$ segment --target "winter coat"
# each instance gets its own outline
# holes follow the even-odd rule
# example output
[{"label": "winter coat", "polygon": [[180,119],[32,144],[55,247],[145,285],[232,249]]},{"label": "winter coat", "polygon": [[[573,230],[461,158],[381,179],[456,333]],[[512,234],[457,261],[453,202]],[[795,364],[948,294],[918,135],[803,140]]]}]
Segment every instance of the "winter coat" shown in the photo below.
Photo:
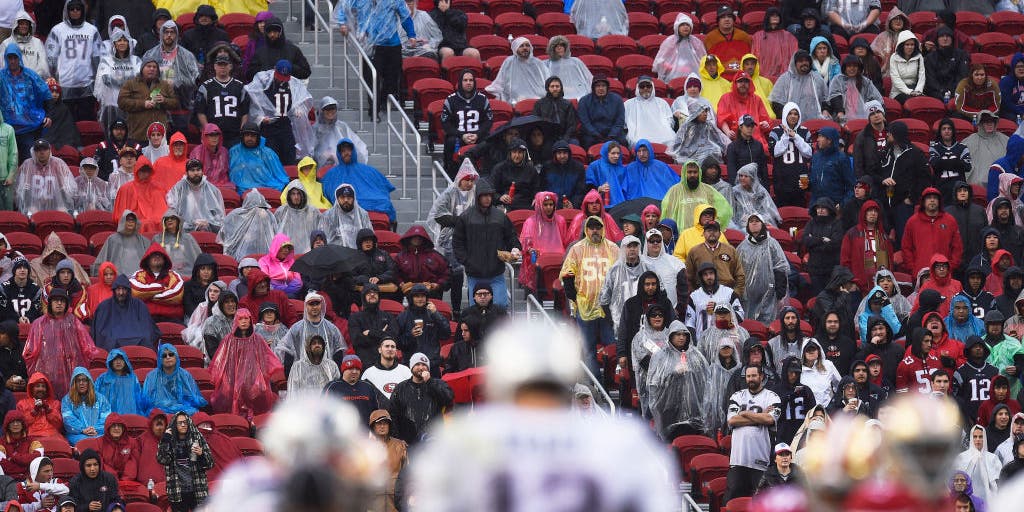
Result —
[{"label": "winter coat", "polygon": [[593,92],[578,100],[577,114],[581,125],[583,135],[603,139],[624,139],[625,113],[623,99],[617,93],[609,92],[603,97],[599,99]]},{"label": "winter coat", "polygon": [[[449,276],[449,266],[443,255],[436,251],[430,236],[422,226],[414,225],[400,239],[403,250],[393,256],[396,272],[396,281],[401,282],[409,282],[414,283],[427,282],[437,284],[442,290],[447,283]],[[423,242],[417,249],[411,245],[411,239],[418,236],[422,238]]]},{"label": "winter coat", "polygon": [[393,420],[393,436],[403,440],[411,445],[419,442],[422,438],[429,423],[443,413],[444,409],[450,406],[454,397],[454,393],[447,383],[438,378],[432,378],[422,383],[416,383],[411,378],[396,385],[390,399],[388,410]]},{"label": "winter coat", "polygon": [[1014,120],[1019,116],[1024,115],[1024,80],[1017,78],[1012,71],[1018,63],[1024,61],[1024,53],[1017,52],[1013,56],[1009,66],[1010,72],[1005,74],[999,81],[1000,101],[999,115],[1004,118]]},{"label": "winter coat", "polygon": [[[411,304],[410,296],[410,305],[401,313],[397,317],[395,321],[398,334],[397,344],[403,355],[403,362],[407,363],[412,354],[419,352],[425,354],[430,360],[430,366],[436,368],[441,364],[441,341],[452,337],[451,325],[445,317],[438,312],[431,312],[425,307],[417,307]],[[411,333],[417,320],[423,321],[423,333],[418,338]]]},{"label": "winter coat", "polygon": [[[118,107],[128,113],[128,137],[137,140],[147,140],[147,128],[154,122],[159,122],[169,126],[169,112],[178,109],[180,104],[172,83],[166,80],[158,79],[148,84],[141,76],[141,71],[140,75],[127,81],[122,87],[118,100]],[[147,108],[145,104],[157,90],[164,96],[164,102],[157,106]]]},{"label": "winter coat", "polygon": [[443,11],[435,8],[428,13],[441,31],[442,35],[441,47],[448,47],[453,49],[457,53],[468,46],[465,30],[468,20],[466,13],[453,7]]},{"label": "winter coat", "polygon": [[[576,138],[577,123],[577,111],[575,106],[567,99],[563,97],[555,98],[548,92],[545,97],[538,99],[534,106],[532,113],[542,119],[558,124],[560,128],[555,138],[568,141]],[[545,91],[547,87],[551,80],[550,76],[545,85]]]},{"label": "winter coat", "polygon": [[[490,278],[504,273],[504,264],[497,256],[497,250],[507,251],[520,247],[515,228],[507,216],[493,205],[485,209],[477,203],[459,216],[456,222],[453,238],[453,249],[455,257],[465,268],[466,275],[475,278]],[[479,179],[476,185],[476,197],[486,194],[495,195],[495,188],[485,179]]]},{"label": "winter coat", "polygon": [[[292,65],[291,76],[304,81],[311,76],[311,67],[303,52],[292,42],[286,39],[284,31],[280,37],[277,41],[266,40],[264,45],[257,49],[246,71],[250,81],[257,72],[273,69],[278,61],[287,59]],[[268,26],[274,23],[281,24],[280,19],[272,18],[266,22]]]},{"label": "winter coat", "polygon": [[[967,262],[983,248],[983,241],[982,230],[987,224],[984,209],[973,202],[973,189],[968,189],[968,198],[966,205],[956,202],[945,207],[944,212],[956,221],[961,239],[962,255],[960,259],[961,267],[965,267]],[[954,188],[960,186],[959,182]]]},{"label": "winter coat", "polygon": [[[923,93],[926,80],[926,68],[924,58],[920,51],[920,45],[912,31],[904,30],[897,36],[896,50],[889,59],[889,75],[892,82],[890,97],[895,98],[899,95],[910,95],[915,92]],[[909,58],[902,56],[902,46],[906,41],[916,41],[917,45]]]},{"label": "winter coat", "polygon": [[[640,329],[647,310],[653,305],[659,305],[665,312],[665,324],[666,328],[675,318],[675,311],[655,271],[645,271],[638,277],[636,287],[637,293],[625,301],[620,321],[616,326],[616,352],[629,358],[631,353],[630,344],[636,334]],[[658,289],[653,297],[645,296],[643,290],[643,280],[653,277],[659,281]]]},{"label": "winter coat", "polygon": [[840,264],[852,271],[858,286],[864,289],[870,289],[869,285],[878,269],[891,266],[891,259],[894,252],[891,243],[888,239],[880,215],[872,234],[869,238],[865,215],[870,208],[878,208],[878,204],[872,200],[867,200],[861,207],[857,225],[846,232],[842,239],[840,259]]},{"label": "winter coat", "polygon": [[[807,271],[812,274],[828,274],[834,266],[839,264],[839,256],[844,234],[840,220],[837,218],[835,205],[827,198],[822,197],[817,200],[810,209],[811,218],[801,232],[800,242],[808,256],[807,261],[804,266]],[[826,208],[829,212],[828,216],[823,218],[816,215],[815,210],[819,207]]]},{"label": "winter coat", "polygon": [[930,266],[932,255],[936,253],[946,256],[951,264],[951,270],[959,268],[964,252],[960,232],[955,218],[941,210],[941,198],[939,213],[933,217],[928,216],[924,211],[924,197],[929,194],[940,194],[937,189],[929,187],[922,192],[921,199],[916,213],[908,221],[904,229],[904,237],[901,245],[905,262],[910,269],[918,269]]},{"label": "winter coat", "polygon": [[88,504],[92,501],[100,501],[101,505],[100,510],[106,510],[113,502],[122,502],[120,495],[118,479],[115,475],[101,469],[98,475],[94,478],[86,477],[84,468],[85,463],[90,460],[101,461],[101,455],[90,447],[81,453],[79,460],[80,473],[72,477],[68,485],[70,492],[69,496],[79,504],[76,510],[80,512],[89,511]]},{"label": "winter coat", "polygon": [[853,170],[850,165],[849,160],[839,146],[840,139],[838,131],[830,127],[824,127],[818,132],[831,140],[832,144],[829,148],[815,152],[812,156],[809,180],[811,193],[811,204],[815,203],[818,198],[827,198],[836,205],[841,204],[853,196],[853,191],[855,179]]},{"label": "winter coat", "polygon": [[[200,503],[205,500],[209,492],[206,473],[214,466],[213,454],[207,442],[190,418],[188,418],[188,429],[183,440],[178,438],[176,429],[172,427],[176,415],[174,415],[158,446],[157,461],[165,467],[167,498],[172,503],[180,503],[189,495],[194,503]],[[191,449],[193,445],[198,445],[203,453],[193,459]]]}]

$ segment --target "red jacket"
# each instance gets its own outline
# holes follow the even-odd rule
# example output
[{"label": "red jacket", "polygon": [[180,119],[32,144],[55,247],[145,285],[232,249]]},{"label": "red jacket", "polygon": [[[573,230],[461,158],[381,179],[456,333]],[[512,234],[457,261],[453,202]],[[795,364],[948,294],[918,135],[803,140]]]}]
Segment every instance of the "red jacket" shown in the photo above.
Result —
[{"label": "red jacket", "polygon": [[166,477],[164,467],[156,461],[156,456],[160,439],[154,436],[152,432],[153,423],[156,418],[162,416],[167,422],[167,416],[160,411],[154,410],[149,417],[149,429],[137,438],[139,449],[137,481],[145,485],[150,478],[156,483],[165,481]]},{"label": "red jacket", "polygon": [[990,264],[991,272],[987,277],[984,285],[983,290],[989,292],[995,297],[1003,295],[1003,273],[999,268],[998,262],[1005,257],[1010,257],[1010,267],[1015,265],[1014,259],[1011,253],[1004,249],[998,249],[995,253]]},{"label": "red jacket", "polygon": [[[269,288],[270,277],[261,270],[257,268],[250,272],[247,278],[247,294],[243,297],[239,297],[239,308],[247,308],[252,314],[254,319],[258,318],[261,305],[265,302],[271,302],[277,304],[280,314],[280,318],[282,323],[289,327],[299,319],[296,313],[292,308],[287,295],[283,292]],[[269,290],[267,294],[260,296],[255,295],[256,284],[267,280]]]},{"label": "red jacket", "polygon": [[[421,225],[413,225],[400,239],[403,250],[393,256],[398,272],[398,281],[403,283],[407,282],[418,283],[427,282],[439,284],[442,290],[449,277],[449,266],[445,257],[434,249],[434,245],[427,231]],[[423,243],[417,249],[411,245],[411,240],[418,236],[423,239]]]},{"label": "red jacket", "polygon": [[916,213],[909,219],[904,229],[903,239],[901,245],[904,260],[913,273],[930,264],[930,260],[933,254],[940,254],[947,257],[951,265],[950,273],[960,266],[963,250],[958,224],[953,216],[943,211],[940,198],[938,213],[935,217],[930,217],[924,213],[924,198],[931,194],[942,195],[935,187],[927,187],[922,193]]},{"label": "red jacket", "polygon": [[948,259],[942,254],[933,254],[929,263],[930,275],[929,279],[921,286],[913,307],[915,311],[919,308],[917,301],[920,297],[920,292],[930,289],[938,291],[944,299],[940,304],[938,308],[938,312],[944,319],[949,313],[950,305],[952,298],[963,290],[962,285],[960,282],[952,278],[952,273],[954,268],[951,263],[949,271],[946,277],[941,279],[936,276],[935,269],[936,264],[941,263],[950,263]]},{"label": "red jacket", "polygon": [[[855,281],[861,290],[870,290],[874,285],[874,274],[883,267],[888,268],[892,267],[891,259],[893,254],[893,249],[891,243],[886,236],[885,229],[882,223],[881,207],[873,200],[868,200],[861,206],[857,225],[847,231],[843,238],[841,247],[840,264],[853,272]],[[873,232],[873,237],[869,238],[865,215],[871,207],[879,210],[879,219]]]},{"label": "red jacket", "polygon": [[[62,436],[63,424],[60,401],[56,400],[53,395],[53,388],[46,376],[38,371],[30,376],[26,389],[30,396],[17,401],[17,410],[21,412],[25,418],[28,435],[35,438],[55,436]],[[31,395],[32,387],[38,382],[45,382],[48,390],[46,397],[38,408],[35,404],[35,400]]]},{"label": "red jacket", "polygon": [[976,423],[987,428],[992,420],[991,415],[996,406],[1000,404],[1004,404],[1008,407],[1012,422],[1012,417],[1016,414],[1022,412],[1020,404],[1015,400],[1009,397],[1002,401],[997,401],[994,396],[981,403],[979,407]]},{"label": "red jacket", "polygon": [[[116,476],[118,480],[136,480],[138,475],[138,463],[141,449],[136,439],[128,435],[127,425],[118,413],[110,413],[105,421],[104,428],[104,433],[100,440],[100,450],[102,465],[102,469]],[[117,423],[123,426],[123,435],[117,441],[110,435],[110,428]]]},{"label": "red jacket", "polygon": [[[134,273],[130,280],[132,295],[145,303],[152,317],[175,318],[184,318],[184,313],[182,303],[184,288],[184,281],[180,274],[173,270],[170,257],[159,244],[153,242],[142,258],[139,265],[140,269]],[[147,261],[153,254],[162,254],[165,260],[165,269],[158,275],[153,275],[148,268]]]},{"label": "red jacket", "polygon": [[[41,447],[32,436],[28,435],[28,425],[24,414],[19,409],[8,411],[3,424],[5,434],[0,439],[0,447],[2,447],[6,457],[0,464],[5,474],[14,478],[24,478],[32,461],[40,455],[34,449]],[[23,434],[18,438],[12,438],[9,433],[8,426],[15,420],[21,421],[23,425]]]},{"label": "red jacket", "polygon": [[930,312],[925,315],[922,320],[922,326],[925,326],[932,317],[937,318],[940,322],[942,333],[939,338],[933,338],[932,346],[929,355],[936,358],[941,362],[942,357],[948,357],[954,359],[955,365],[951,367],[944,365],[947,370],[952,374],[967,361],[964,351],[964,344],[960,341],[949,337],[943,318],[938,312]]}]

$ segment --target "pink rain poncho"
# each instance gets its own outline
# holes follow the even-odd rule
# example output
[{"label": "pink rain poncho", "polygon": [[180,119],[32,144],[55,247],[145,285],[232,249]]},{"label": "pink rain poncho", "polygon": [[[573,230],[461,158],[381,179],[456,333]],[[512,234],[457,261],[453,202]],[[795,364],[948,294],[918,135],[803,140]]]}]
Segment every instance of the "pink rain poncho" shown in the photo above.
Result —
[{"label": "pink rain poncho", "polygon": [[[771,7],[766,11],[763,26],[769,28],[755,32],[752,37],[752,53],[758,57],[761,75],[770,77],[773,81],[789,69],[790,57],[799,49],[797,38],[783,26],[779,8]],[[769,18],[773,16],[778,16],[780,21],[778,25],[769,27]]]},{"label": "pink rain poncho", "polygon": [[[302,280],[300,275],[289,270],[295,261],[294,247],[288,235],[281,233],[275,235],[269,247],[269,252],[258,260],[259,268],[270,277],[272,289],[282,291],[291,296],[298,292],[302,285]],[[278,254],[283,246],[292,246],[292,251],[282,260],[278,258]]]},{"label": "pink rain poncho", "polygon": [[29,333],[23,352],[23,357],[29,374],[40,372],[47,376],[52,383],[55,397],[67,395],[73,369],[80,366],[86,368],[97,350],[87,327],[68,311],[62,318],[56,318],[48,313],[33,321]]},{"label": "pink rain poncho", "polygon": [[678,36],[680,26],[686,24],[693,28],[693,22],[689,15],[680,12],[673,23],[673,34],[663,41],[653,63],[652,70],[657,74],[659,79],[667,83],[673,79],[684,77],[700,71],[703,59],[707,53],[703,42],[694,35],[683,37]]},{"label": "pink rain poncho", "polygon": [[[236,414],[250,419],[257,415],[270,411],[277,399],[277,393],[272,389],[271,377],[275,372],[283,372],[283,365],[264,339],[255,333],[252,315],[246,308],[239,308],[235,315],[230,333],[222,340],[210,365],[214,391],[210,401],[215,411]],[[242,319],[248,319],[250,323],[248,328],[243,331],[239,326]]]},{"label": "pink rain poncho", "polygon": [[[208,123],[203,131],[203,141],[191,151],[189,157],[201,161],[203,165],[202,169],[207,180],[216,185],[230,185],[231,181],[228,175],[229,171],[229,150],[223,146],[223,136],[219,127],[213,123]],[[206,145],[205,138],[212,134],[221,134],[221,141],[214,150],[210,150]]]},{"label": "pink rain poncho", "polygon": [[563,255],[569,242],[567,225],[564,218],[552,212],[551,217],[546,216],[543,211],[543,203],[547,200],[553,201],[557,209],[558,201],[557,195],[552,192],[539,192],[535,196],[533,205],[536,213],[526,220],[519,237],[525,261],[521,268],[519,281],[525,288],[534,289],[536,285],[536,276],[535,267],[532,263],[531,251],[536,251],[540,255],[550,253]]}]

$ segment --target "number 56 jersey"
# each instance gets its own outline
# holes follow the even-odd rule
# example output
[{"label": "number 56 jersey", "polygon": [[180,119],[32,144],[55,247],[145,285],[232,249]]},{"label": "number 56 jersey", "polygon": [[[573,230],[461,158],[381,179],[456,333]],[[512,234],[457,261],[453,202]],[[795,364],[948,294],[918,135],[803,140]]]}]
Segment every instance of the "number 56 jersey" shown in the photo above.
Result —
[{"label": "number 56 jersey", "polygon": [[583,417],[569,410],[525,410],[507,406],[491,406],[475,410],[474,416],[462,416],[441,427],[413,458],[412,483],[416,512],[546,512],[664,512],[680,509],[674,492],[674,483],[679,481],[666,451],[643,426],[630,420],[600,417]]}]

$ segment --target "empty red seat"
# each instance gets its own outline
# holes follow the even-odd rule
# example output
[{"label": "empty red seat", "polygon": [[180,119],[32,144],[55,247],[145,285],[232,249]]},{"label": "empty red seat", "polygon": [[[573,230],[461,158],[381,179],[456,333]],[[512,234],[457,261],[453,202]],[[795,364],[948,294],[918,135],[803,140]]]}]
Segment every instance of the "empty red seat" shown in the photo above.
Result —
[{"label": "empty red seat", "polygon": [[133,367],[140,368],[155,368],[157,363],[157,355],[153,350],[147,347],[139,346],[125,346],[120,348],[122,349],[128,357]]},{"label": "empty red seat", "polygon": [[259,456],[263,455],[263,447],[259,440],[250,437],[240,436],[232,436],[232,441],[242,454],[244,457]]},{"label": "empty red seat", "polygon": [[933,137],[930,127],[926,122],[916,118],[902,118],[897,120],[905,123],[908,129],[908,133],[911,141],[921,143],[927,146]]},{"label": "empty red seat", "polygon": [[402,247],[400,241],[401,236],[397,233],[390,231],[375,230],[374,232],[377,237],[377,244],[379,248],[392,254],[400,252]]},{"label": "empty red seat", "polygon": [[621,57],[616,60],[615,65],[620,81],[627,82],[631,79],[644,75],[652,75],[651,69],[653,64],[653,59],[647,55],[641,54],[634,54],[632,55],[626,55]]},{"label": "empty red seat", "polygon": [[467,39],[472,39],[474,36],[494,33],[494,22],[490,16],[477,12],[466,12],[467,22],[465,30]]},{"label": "empty red seat", "polygon": [[523,0],[486,0],[487,11],[491,16],[497,18],[500,14],[510,13],[523,14]]},{"label": "empty red seat", "polygon": [[232,256],[224,254],[211,254],[211,256],[217,264],[218,270],[218,275],[226,274],[233,275],[237,275],[238,271],[238,263]]},{"label": "empty red seat", "polygon": [[729,465],[729,457],[718,453],[706,453],[695,456],[690,463],[690,482],[693,487],[701,490],[703,482],[709,482],[715,478],[727,476]]},{"label": "empty red seat", "polygon": [[535,105],[538,99],[526,99],[518,101],[513,108],[515,118],[516,117],[533,114],[532,113]]},{"label": "empty red seat", "polygon": [[596,49],[595,43],[588,37],[576,34],[566,34],[565,36],[569,41],[571,54],[576,57],[580,57],[584,55],[592,55],[595,53]]},{"label": "empty red seat", "polygon": [[200,390],[207,390],[212,391],[214,388],[210,372],[206,368],[196,367],[190,367],[186,369],[196,382],[197,385]]},{"label": "empty red seat", "polygon": [[[682,12],[689,13],[694,12],[696,8],[696,4],[695,0],[654,0],[654,15],[661,17],[668,13],[677,13]],[[699,31],[699,27],[694,27],[695,32]]]},{"label": "empty red seat", "polygon": [[43,247],[43,243],[41,239],[33,233],[23,232],[11,232],[5,234],[11,249],[19,251],[24,254],[41,254]]},{"label": "empty red seat", "polygon": [[249,34],[255,22],[255,17],[251,14],[240,12],[230,12],[222,15],[218,18],[218,23],[222,25],[230,38],[233,38]]},{"label": "empty red seat", "polygon": [[621,35],[606,35],[601,37],[597,41],[597,47],[600,51],[602,55],[613,61],[615,61],[623,56],[633,54],[638,52],[637,41],[629,36]]},{"label": "empty red seat", "polygon": [[72,447],[69,444],[63,437],[52,436],[38,439],[38,440],[47,456],[52,459],[61,458],[70,459],[73,455]]},{"label": "empty red seat", "polygon": [[82,235],[88,239],[94,234],[103,231],[115,231],[117,226],[112,217],[110,212],[98,210],[86,210],[78,214],[75,220],[80,227],[79,230]]},{"label": "empty red seat", "polygon": [[523,35],[536,33],[536,27],[534,19],[524,14],[521,12],[507,12],[500,14],[494,16],[494,29],[496,34],[501,35],[511,35],[515,38]]},{"label": "empty red seat", "polygon": [[89,244],[87,239],[80,234],[72,231],[56,231],[57,234],[64,246],[68,254],[77,253],[89,253]]},{"label": "empty red seat", "polygon": [[761,10],[746,10],[746,12],[738,20],[741,28],[751,34],[751,35],[762,29],[764,22],[765,12]]},{"label": "empty red seat", "polygon": [[451,93],[455,90],[454,86],[447,80],[439,78],[426,78],[416,81],[413,85],[414,96],[416,99],[416,108],[421,111],[425,112],[427,107],[434,101],[439,100],[443,100]]},{"label": "empty red seat", "polygon": [[103,128],[98,121],[93,121],[85,120],[83,121],[77,121],[76,126],[80,134],[83,147],[84,146],[94,144],[98,144],[105,139],[105,134]]},{"label": "empty red seat", "polygon": [[56,457],[47,451],[46,453],[53,463],[53,476],[60,479],[67,481],[80,474],[79,461],[73,459],[69,457]]},{"label": "empty red seat", "polygon": [[43,240],[52,232],[59,231],[73,231],[75,226],[75,221],[73,217],[65,211],[53,210],[45,210],[34,213],[32,217],[32,222],[35,227],[33,232]]},{"label": "empty red seat", "polygon": [[248,421],[240,416],[233,414],[213,414],[212,418],[217,431],[231,437],[241,436],[245,437],[250,435],[250,427]]},{"label": "empty red seat", "polygon": [[546,13],[538,15],[536,22],[540,34],[550,37],[558,35],[576,34],[576,30],[575,26],[571,21],[568,15],[562,12],[554,12],[552,13]]},{"label": "empty red seat", "polygon": [[[481,59],[485,61],[493,57],[500,56],[509,56],[511,52],[509,41],[504,37],[493,34],[484,34],[473,37],[469,42],[470,46],[477,49],[480,53]],[[405,60],[410,59],[407,57],[403,59],[403,65]],[[437,77],[437,72],[433,76]]]},{"label": "empty red seat", "polygon": [[924,122],[930,125],[938,121],[947,116],[945,105],[941,100],[928,96],[918,96],[907,99],[904,103],[904,109],[907,115]]},{"label": "empty red seat", "polygon": [[1012,36],[1001,32],[985,32],[974,37],[976,47],[975,50],[979,53],[984,53],[1000,57],[1012,55],[1018,51],[1018,45]]},{"label": "empty red seat", "polygon": [[407,88],[411,90],[412,85],[417,81],[424,78],[437,78],[440,74],[440,67],[435,59],[425,57],[413,56],[402,58],[402,70],[405,83]]},{"label": "empty red seat", "polygon": [[[939,20],[935,12],[929,11],[919,11],[906,15],[914,32],[922,34],[936,27],[939,22]],[[957,17],[957,28],[960,28],[961,15],[958,12]]]},{"label": "empty red seat", "polygon": [[[991,23],[993,30],[999,32],[1013,36],[1017,36],[1024,32],[1024,14],[1007,11],[998,11],[988,15],[988,21]],[[957,15],[959,23],[960,12]]]},{"label": "empty red seat", "polygon": [[222,245],[216,241],[216,233],[205,231],[194,231],[190,233],[204,253],[222,253],[223,249]]},{"label": "empty red seat", "polygon": [[178,352],[181,367],[188,369],[195,368],[201,368],[205,361],[205,357],[201,350],[192,346],[183,344],[175,347]]},{"label": "empty red seat", "polygon": [[[0,211],[0,232],[7,234],[14,232],[30,232],[30,222],[29,218],[19,211]],[[106,216],[109,218],[111,213],[105,212]]]},{"label": "empty red seat", "polygon": [[794,227],[802,230],[810,219],[809,211],[806,208],[790,206],[784,206],[779,208],[778,208],[782,221],[780,227],[786,230]]},{"label": "empty red seat", "polygon": [[578,58],[585,64],[588,69],[594,76],[603,75],[610,77],[614,74],[614,67],[612,61],[607,57],[603,55],[585,55]]},{"label": "empty red seat", "polygon": [[[958,10],[956,17],[956,29],[965,33],[973,37],[983,33],[989,31],[989,23],[987,17],[977,12],[965,10]],[[926,32],[938,24],[937,18],[934,24],[925,28],[920,27],[915,23],[913,27],[914,32],[920,34]]]},{"label": "empty red seat", "polygon": [[634,39],[638,39],[646,35],[657,34],[660,32],[660,26],[658,18],[646,11],[642,12],[628,12],[628,35]]},{"label": "empty red seat", "polygon": [[665,34],[650,34],[644,36],[639,39],[638,43],[644,54],[652,58],[656,57],[661,45],[667,37]]}]

